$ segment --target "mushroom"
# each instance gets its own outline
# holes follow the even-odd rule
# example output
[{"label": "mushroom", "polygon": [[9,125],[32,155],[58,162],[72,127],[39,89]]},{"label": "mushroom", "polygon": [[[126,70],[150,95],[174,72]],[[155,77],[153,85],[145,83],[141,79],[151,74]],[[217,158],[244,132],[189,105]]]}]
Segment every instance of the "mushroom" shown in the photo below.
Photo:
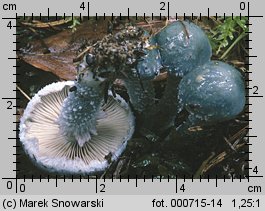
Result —
[{"label": "mushroom", "polygon": [[168,73],[168,77],[166,87],[164,94],[157,107],[151,111],[158,121],[154,123],[155,129],[165,129],[173,125],[173,121],[177,113],[178,100],[177,97],[178,85],[181,77],[182,77],[199,65],[201,65],[209,61],[212,54],[211,47],[207,35],[196,25],[190,22],[186,21],[177,21],[162,29],[162,30],[155,35],[155,37],[161,56],[162,65],[167,69]]},{"label": "mushroom", "polygon": [[99,76],[108,77],[111,83],[118,78],[124,80],[126,89],[127,89],[130,100],[135,110],[141,113],[154,103],[155,95],[152,79],[154,79],[159,73],[160,68],[162,67],[160,55],[154,37],[150,37],[149,33],[138,27],[129,26],[115,34],[109,34],[92,46],[90,52],[84,57],[84,61],[80,65],[81,69],[87,68],[94,70],[94,74]]},{"label": "mushroom", "polygon": [[110,161],[114,161],[118,158],[125,148],[127,142],[131,137],[134,131],[134,118],[130,109],[125,101],[118,95],[112,96],[110,92],[108,101],[104,104],[102,99],[98,95],[97,81],[82,80],[82,83],[70,81],[53,83],[45,87],[34,96],[27,106],[21,119],[20,126],[20,139],[26,152],[34,161],[39,166],[43,167],[48,170],[54,172],[76,174],[88,174],[101,171],[108,167]]},{"label": "mushroom", "polygon": [[125,83],[125,86],[127,90],[132,104],[135,110],[141,113],[145,111],[152,106],[155,102],[155,92],[152,80],[159,74],[161,67],[162,69],[160,54],[158,50],[157,46],[153,37],[146,41],[143,50],[145,54],[138,62],[135,68],[133,68],[127,73],[127,77],[122,77]]},{"label": "mushroom", "polygon": [[207,36],[202,29],[198,26],[191,22],[185,21],[176,21],[171,24],[167,26],[157,33],[155,37],[158,44],[163,66],[168,68],[169,74],[178,75],[184,75],[199,65],[201,65],[209,61],[212,54],[211,46]]},{"label": "mushroom", "polygon": [[[71,91],[68,96],[64,101],[58,120],[60,128],[61,133],[65,136],[73,140],[78,142],[79,146],[83,146],[85,142],[89,141],[91,139],[91,135],[97,135],[96,126],[96,117],[100,110],[100,106],[102,102],[103,96],[103,92],[101,87],[102,81],[93,79],[93,75],[90,71],[86,71],[78,75],[78,81],[70,91]],[[105,112],[101,112],[102,114]]]},{"label": "mushroom", "polygon": [[179,85],[179,95],[180,109],[184,109],[189,113],[188,117],[185,122],[177,127],[177,131],[181,134],[187,135],[192,133],[197,134],[191,129],[200,126],[213,124],[235,118],[243,109],[245,105],[245,89],[243,77],[238,70],[228,64],[218,61],[210,61],[203,65],[198,67],[183,77]]}]

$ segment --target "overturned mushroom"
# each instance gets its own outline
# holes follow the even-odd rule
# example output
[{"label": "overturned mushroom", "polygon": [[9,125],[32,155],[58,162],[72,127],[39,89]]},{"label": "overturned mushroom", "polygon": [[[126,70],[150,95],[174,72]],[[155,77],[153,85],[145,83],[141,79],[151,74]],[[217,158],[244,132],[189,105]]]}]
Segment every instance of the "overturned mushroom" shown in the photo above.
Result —
[{"label": "overturned mushroom", "polygon": [[[75,82],[67,81],[69,82],[60,82],[51,84],[45,87],[37,93],[29,103],[21,119],[20,128],[20,139],[28,155],[36,162],[38,166],[44,167],[50,171],[62,173],[91,173],[104,170],[109,164],[109,157],[111,157],[111,161],[115,161],[123,151],[134,130],[134,118],[126,102],[119,96],[113,97],[110,92],[108,101],[105,105],[101,98],[97,108],[93,109],[91,106],[87,106],[87,103],[93,105],[97,103],[92,92],[86,93],[87,89],[82,90]],[[87,102],[81,102],[79,98],[91,99]],[[83,94],[78,97],[74,93],[79,91]],[[91,120],[95,114],[95,122],[89,120]],[[86,81],[85,83],[91,84],[91,82]]]}]

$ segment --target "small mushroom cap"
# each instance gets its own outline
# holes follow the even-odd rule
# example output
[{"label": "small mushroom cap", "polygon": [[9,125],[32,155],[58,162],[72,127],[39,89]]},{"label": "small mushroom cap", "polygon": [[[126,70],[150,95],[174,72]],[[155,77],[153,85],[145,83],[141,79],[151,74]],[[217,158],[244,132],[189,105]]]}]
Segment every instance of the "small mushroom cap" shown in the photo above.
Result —
[{"label": "small mushroom cap", "polygon": [[199,65],[201,65],[209,61],[212,54],[212,50],[207,35],[202,31],[200,27],[190,22],[184,21],[176,21],[166,27],[156,34],[156,40],[158,44],[161,55],[162,63],[163,66],[168,67],[169,72],[180,75],[184,75]]},{"label": "small mushroom cap", "polygon": [[64,100],[68,95],[69,90],[75,83],[71,81],[66,82],[59,82],[48,85],[41,90],[32,98],[24,112],[20,125],[20,139],[27,153],[37,165],[43,167],[47,170],[61,173],[80,174],[88,174],[103,170],[109,166],[110,157],[112,162],[117,159],[124,150],[128,140],[130,139],[134,131],[134,118],[127,104],[120,96],[114,97],[110,94],[108,102],[102,106],[96,123],[97,135],[93,135],[91,140],[86,142],[81,148],[75,140],[69,140],[61,133],[59,128],[58,119]]},{"label": "small mushroom cap", "polygon": [[202,66],[200,66],[182,78],[179,87],[179,98],[181,107],[186,109],[191,115],[190,119],[197,122],[198,121],[213,122],[226,120],[234,118],[243,110],[245,103],[245,88],[243,79],[239,71],[233,67],[225,63],[217,61],[211,61]]},{"label": "small mushroom cap", "polygon": [[144,80],[151,80],[155,78],[160,72],[160,70],[162,67],[160,53],[158,49],[158,47],[155,41],[154,37],[151,37],[148,42],[148,45],[144,51],[146,54],[147,55],[143,56],[141,61],[139,61],[136,68],[141,79]]}]

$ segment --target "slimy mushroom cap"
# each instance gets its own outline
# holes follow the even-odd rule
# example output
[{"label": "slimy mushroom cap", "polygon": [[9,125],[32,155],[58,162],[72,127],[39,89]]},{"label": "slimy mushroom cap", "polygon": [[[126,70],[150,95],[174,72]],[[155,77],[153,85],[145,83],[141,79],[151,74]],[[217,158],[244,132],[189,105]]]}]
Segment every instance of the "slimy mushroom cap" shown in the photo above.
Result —
[{"label": "slimy mushroom cap", "polygon": [[161,59],[157,44],[154,37],[150,37],[146,44],[149,46],[145,46],[144,52],[147,54],[141,58],[141,61],[139,61],[136,68],[140,77],[140,79],[145,80],[151,80],[155,78],[160,72],[161,67],[162,69]]},{"label": "slimy mushroom cap", "polygon": [[181,107],[186,109],[191,114],[190,118],[197,122],[198,121],[214,122],[226,120],[234,118],[243,110],[245,103],[245,88],[243,78],[238,70],[228,64],[218,61],[211,61],[202,66],[200,66],[182,78],[179,87],[179,96]]},{"label": "slimy mushroom cap", "polygon": [[209,61],[212,54],[212,50],[207,35],[196,25],[191,22],[185,21],[177,21],[162,29],[161,31],[156,34],[156,39],[161,55],[162,61],[162,65],[168,68],[170,73],[181,75],[185,75],[199,65],[201,65]]},{"label": "slimy mushroom cap", "polygon": [[83,146],[79,145],[76,140],[71,140],[62,133],[61,133],[58,119],[64,102],[68,95],[70,87],[74,86],[74,82],[69,81],[67,82],[59,82],[48,85],[41,90],[32,98],[24,112],[20,125],[20,139],[26,152],[34,161],[37,165],[43,167],[48,170],[54,172],[76,174],[88,174],[104,170],[109,164],[107,157],[111,156],[111,161],[115,161],[124,150],[128,140],[130,139],[134,131],[134,118],[126,102],[118,95],[114,98],[109,92],[109,101],[101,106],[101,112],[99,112],[96,123],[97,135],[92,135],[91,140],[85,142]]}]

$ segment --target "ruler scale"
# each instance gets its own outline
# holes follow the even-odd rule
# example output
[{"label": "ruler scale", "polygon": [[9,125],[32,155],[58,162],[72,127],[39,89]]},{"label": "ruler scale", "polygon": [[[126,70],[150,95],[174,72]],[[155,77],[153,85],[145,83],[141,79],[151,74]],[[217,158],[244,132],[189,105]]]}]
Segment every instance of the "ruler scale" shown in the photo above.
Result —
[{"label": "ruler scale", "polygon": [[[55,210],[59,208],[84,209],[97,207],[106,210],[114,209],[119,210],[151,209],[208,210],[216,209],[223,210],[240,210],[245,208],[251,210],[261,210],[265,209],[264,180],[264,172],[265,168],[263,160],[264,136],[262,132],[264,100],[263,95],[264,87],[262,70],[264,66],[262,48],[263,44],[262,37],[262,28],[264,21],[262,6],[262,2],[246,1],[225,1],[219,2],[207,1],[197,2],[154,1],[150,4],[136,0],[132,2],[116,0],[106,3],[102,0],[96,1],[78,1],[65,3],[48,1],[38,3],[29,0],[12,2],[0,1],[2,34],[1,39],[1,63],[3,63],[2,79],[0,96],[1,100],[1,126],[2,138],[0,150],[1,162],[1,175],[0,188],[1,210],[15,209],[19,210],[33,208],[37,210],[45,208]],[[249,158],[245,161],[249,163],[244,169],[250,173],[246,175],[242,175],[237,179],[217,175],[213,178],[208,176],[195,179],[194,176],[178,175],[174,178],[155,175],[143,178],[139,175],[129,175],[125,177],[120,175],[117,179],[97,176],[69,175],[29,174],[21,176],[19,172],[23,167],[23,163],[18,159],[20,155],[19,130],[18,109],[23,108],[19,103],[18,93],[22,92],[19,79],[22,77],[19,72],[20,64],[20,59],[16,54],[20,51],[17,47],[20,43],[20,37],[18,20],[25,20],[29,18],[40,21],[45,19],[52,20],[65,20],[70,17],[73,21],[76,17],[80,21],[91,20],[91,18],[107,17],[133,20],[151,18],[152,20],[156,17],[170,20],[172,17],[185,19],[206,18],[225,19],[238,17],[247,17],[246,25],[249,29],[245,38],[247,45],[246,49],[249,53],[246,57],[246,94],[249,118],[242,120],[248,123],[245,136],[249,150],[245,151]]]}]

